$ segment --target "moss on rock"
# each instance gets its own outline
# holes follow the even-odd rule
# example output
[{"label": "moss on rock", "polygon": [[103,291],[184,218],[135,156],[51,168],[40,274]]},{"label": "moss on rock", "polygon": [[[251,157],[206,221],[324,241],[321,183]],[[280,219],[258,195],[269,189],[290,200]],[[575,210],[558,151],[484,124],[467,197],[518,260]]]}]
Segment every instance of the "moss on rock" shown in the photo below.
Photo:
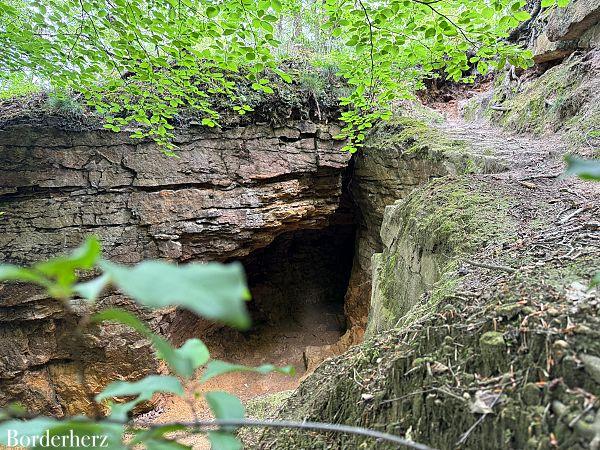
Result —
[{"label": "moss on rock", "polygon": [[458,139],[453,139],[445,135],[437,129],[428,121],[400,115],[396,115],[388,121],[380,124],[372,134],[368,143],[369,147],[377,147],[389,149],[401,149],[403,153],[435,160],[440,160],[452,153],[466,153],[468,149],[466,142]]},{"label": "moss on rock", "polygon": [[[455,270],[462,255],[473,251],[491,241],[503,241],[510,235],[513,229],[508,213],[509,201],[496,193],[484,191],[475,181],[462,178],[439,178],[416,190],[406,198],[386,208],[381,236],[385,247],[383,253],[374,255],[372,261],[374,283],[367,332],[367,336],[388,329],[400,323],[407,324],[434,310],[442,298],[454,288],[457,280]],[[415,309],[420,297],[430,290],[430,295],[426,303]]]}]

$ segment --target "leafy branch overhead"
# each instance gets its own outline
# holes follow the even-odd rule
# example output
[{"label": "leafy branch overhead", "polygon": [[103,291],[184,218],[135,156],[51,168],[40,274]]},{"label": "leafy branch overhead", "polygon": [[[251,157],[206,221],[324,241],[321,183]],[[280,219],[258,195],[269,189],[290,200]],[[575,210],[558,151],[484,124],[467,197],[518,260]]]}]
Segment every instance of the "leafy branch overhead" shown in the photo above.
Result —
[{"label": "leafy branch overhead", "polygon": [[[510,30],[529,18],[524,0],[382,0],[330,0],[309,3],[296,0],[179,0],[130,2],[123,0],[48,0],[42,1],[0,0],[0,58],[3,62],[0,78],[10,79],[16,73],[29,73],[43,86],[50,85],[58,95],[81,94],[85,102],[105,118],[106,127],[114,131],[131,130],[133,137],[155,139],[168,153],[172,153],[173,120],[185,110],[195,111],[205,126],[219,126],[219,102],[227,98],[237,113],[244,114],[252,110],[239,86],[246,83],[259,94],[268,95],[274,92],[273,79],[293,82],[291,75],[280,69],[283,61],[296,56],[290,48],[296,48],[299,42],[310,50],[322,35],[327,35],[327,51],[315,51],[309,59],[312,64],[333,66],[352,90],[339,100],[346,110],[340,118],[347,124],[340,137],[349,139],[347,150],[354,151],[361,145],[367,129],[377,120],[388,117],[391,104],[397,99],[408,97],[423,86],[423,79],[443,75],[454,80],[472,80],[475,73],[486,74],[492,67],[501,68],[507,63],[523,67],[530,65],[531,54],[505,42]],[[287,29],[285,20],[309,9],[301,36]]]}]

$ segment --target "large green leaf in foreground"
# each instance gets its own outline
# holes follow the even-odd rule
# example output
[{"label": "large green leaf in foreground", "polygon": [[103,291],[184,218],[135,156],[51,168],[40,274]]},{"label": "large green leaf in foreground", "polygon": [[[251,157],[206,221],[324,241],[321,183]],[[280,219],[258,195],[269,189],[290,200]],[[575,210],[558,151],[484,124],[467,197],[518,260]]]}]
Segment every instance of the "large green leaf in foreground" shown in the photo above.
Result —
[{"label": "large green leaf in foreground", "polygon": [[571,175],[575,175],[585,180],[589,180],[600,181],[600,160],[596,159],[583,159],[572,156],[567,156],[565,159],[568,165],[567,171],[564,173]]},{"label": "large green leaf in foreground", "polygon": [[92,322],[98,322],[106,320],[113,321],[129,326],[150,340],[159,357],[164,360],[174,372],[183,377],[189,378],[194,375],[195,370],[206,363],[209,359],[210,355],[208,350],[203,342],[196,338],[189,339],[178,349],[172,347],[167,340],[151,331],[145,323],[129,312],[117,308],[104,310],[96,314],[92,318]]},{"label": "large green leaf in foreground", "polygon": [[224,265],[215,263],[203,264],[191,264],[179,266],[170,263],[159,261],[143,262],[131,268],[114,264],[103,260],[100,265],[104,271],[121,290],[142,305],[153,308],[159,308],[171,306],[180,306],[208,319],[218,321],[242,329],[248,328],[251,321],[244,303],[249,297],[242,265],[238,263]]}]

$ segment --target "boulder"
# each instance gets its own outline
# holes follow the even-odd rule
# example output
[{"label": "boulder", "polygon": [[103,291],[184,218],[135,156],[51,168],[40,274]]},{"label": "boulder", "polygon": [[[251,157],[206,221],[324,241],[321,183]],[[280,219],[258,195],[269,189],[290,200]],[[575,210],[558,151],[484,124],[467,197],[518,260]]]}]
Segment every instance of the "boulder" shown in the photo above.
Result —
[{"label": "boulder", "polygon": [[559,60],[568,56],[576,50],[578,46],[577,41],[558,41],[554,42],[549,39],[547,33],[543,32],[535,41],[533,48],[533,58],[535,63],[539,64],[555,60]]},{"label": "boulder", "polygon": [[550,16],[546,30],[547,37],[551,42],[575,40],[579,38],[589,29],[596,25],[600,20],[600,2],[597,0],[577,0],[572,2],[565,8],[558,8],[554,10]]}]

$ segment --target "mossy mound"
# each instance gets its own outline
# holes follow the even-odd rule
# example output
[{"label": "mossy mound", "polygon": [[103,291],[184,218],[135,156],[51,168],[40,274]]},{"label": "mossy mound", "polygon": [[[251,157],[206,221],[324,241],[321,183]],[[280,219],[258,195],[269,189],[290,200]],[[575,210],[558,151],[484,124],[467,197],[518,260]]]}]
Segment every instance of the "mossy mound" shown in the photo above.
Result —
[{"label": "mossy mound", "polygon": [[[505,242],[513,232],[514,227],[508,214],[510,202],[496,192],[487,190],[485,184],[464,177],[454,178],[443,177],[433,180],[423,187],[414,191],[406,198],[387,207],[381,234],[385,248],[383,253],[374,255],[372,262],[374,285],[367,335],[388,329],[401,322],[406,323],[423,314],[425,309],[435,308],[444,293],[453,288],[457,280],[451,275],[463,256],[491,242]],[[421,295],[435,286],[437,290],[428,303],[415,307]]]},{"label": "mossy mound", "polygon": [[416,118],[405,116],[401,111],[388,121],[380,123],[371,135],[368,141],[368,147],[391,149],[401,149],[406,154],[439,160],[451,153],[465,153],[469,150],[466,142],[448,137],[433,126],[431,122],[437,120],[436,116],[428,118]]},{"label": "mossy mound", "polygon": [[[461,257],[444,269],[439,282],[418,299],[397,327],[374,336],[340,357],[325,362],[291,397],[279,417],[357,425],[401,435],[439,449],[585,449],[600,433],[594,423],[600,386],[595,374],[600,355],[600,325],[598,292],[588,286],[600,262],[600,249],[590,244],[588,223],[593,223],[593,210],[578,217],[576,222],[557,226],[550,220],[543,199],[556,198],[561,182],[547,181],[535,198],[529,198],[525,187],[483,178],[469,185],[468,195],[477,198],[507,197],[515,200],[503,210],[510,216],[508,234],[501,221],[482,236],[470,232],[463,213],[446,213],[447,203],[431,201],[444,186],[458,198],[465,198],[465,186],[448,180],[435,182],[418,193],[422,202],[405,201],[405,223],[431,224],[422,228],[423,238],[420,245],[436,245],[440,248],[462,248]],[[289,431],[264,434],[261,448],[277,449],[392,448],[398,447],[354,436]],[[485,215],[485,209],[476,201],[476,220],[495,220]],[[449,216],[457,223],[450,227],[439,227]],[[574,250],[548,243],[568,241]],[[573,199],[567,198],[552,207],[561,209]],[[540,232],[540,224],[528,225],[538,219],[546,224]],[[478,261],[489,261],[488,268],[476,265]],[[572,195],[597,195],[580,190]]]}]

